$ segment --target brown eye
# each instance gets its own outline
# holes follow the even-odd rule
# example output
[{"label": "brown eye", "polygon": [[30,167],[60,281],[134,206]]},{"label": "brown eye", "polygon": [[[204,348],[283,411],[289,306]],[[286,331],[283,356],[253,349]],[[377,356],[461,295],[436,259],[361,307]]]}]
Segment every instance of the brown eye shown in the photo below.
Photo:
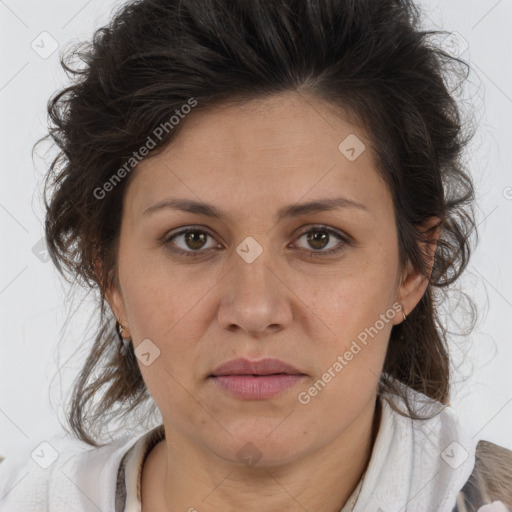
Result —
[{"label": "brown eye", "polygon": [[323,231],[311,231],[306,234],[307,241],[313,248],[318,249],[322,249],[328,244],[330,236],[327,232]]},{"label": "brown eye", "polygon": [[210,251],[206,250],[218,247],[218,244],[213,243],[210,247],[206,246],[209,237],[214,241],[213,237],[207,232],[203,230],[190,228],[188,229],[184,229],[165,238],[164,244],[169,246],[172,251],[181,255],[192,256],[197,256]]},{"label": "brown eye", "polygon": [[206,240],[209,235],[206,233],[198,231],[190,231],[185,233],[184,240],[186,245],[190,248],[196,250],[201,248],[205,244]]},{"label": "brown eye", "polygon": [[[347,243],[349,244],[348,240],[336,231],[322,226],[317,226],[303,233],[298,239],[305,238],[308,247],[303,248],[306,250],[313,256],[321,256],[333,254],[341,251]],[[330,247],[326,250],[323,250],[327,247]],[[311,248],[314,250],[309,250]]]}]

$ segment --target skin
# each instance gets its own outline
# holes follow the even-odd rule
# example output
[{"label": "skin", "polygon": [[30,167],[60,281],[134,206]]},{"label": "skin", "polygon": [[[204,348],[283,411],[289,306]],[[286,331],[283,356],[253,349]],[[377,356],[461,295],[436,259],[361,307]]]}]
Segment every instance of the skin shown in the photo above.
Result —
[{"label": "skin", "polygon": [[[162,414],[167,438],[150,451],[143,468],[142,511],[291,511],[318,510],[338,512],[355,488],[370,458],[377,386],[392,326],[404,320],[399,311],[306,406],[298,402],[298,394],[309,389],[349,348],[354,339],[396,303],[400,303],[407,314],[418,304],[429,282],[409,266],[403,274],[399,273],[398,242],[391,194],[377,172],[366,134],[321,100],[294,92],[187,115],[178,138],[158,156],[141,161],[125,192],[118,259],[119,285],[108,292],[110,306],[125,328],[124,337],[132,337],[135,348],[148,337],[161,351],[150,365],[139,364],[146,385]],[[232,397],[207,378],[217,366],[237,356],[254,360],[275,356],[307,374],[299,384],[268,400],[244,400]],[[276,212],[285,205],[342,196],[363,204],[367,210],[349,207],[276,220]],[[211,203],[227,214],[224,220],[166,208],[144,216],[144,210],[167,198],[183,198]],[[337,148],[349,134],[355,134],[368,148],[354,161],[349,161]],[[250,235],[261,245],[262,255],[249,264],[235,250]],[[185,228],[206,230],[211,235],[189,246],[183,234],[164,244],[159,239]],[[331,228],[351,240],[346,244],[333,236],[312,246],[306,235],[317,223],[313,234]],[[240,462],[237,453],[250,441],[262,456],[253,467]],[[172,253],[171,246],[197,254],[194,258]],[[338,246],[342,251],[324,257],[321,253]]]}]

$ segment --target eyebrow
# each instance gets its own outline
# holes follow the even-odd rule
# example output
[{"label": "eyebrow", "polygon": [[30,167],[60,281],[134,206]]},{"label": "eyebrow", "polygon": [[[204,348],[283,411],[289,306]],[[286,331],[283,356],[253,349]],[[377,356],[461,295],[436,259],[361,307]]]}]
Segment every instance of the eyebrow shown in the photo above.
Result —
[{"label": "eyebrow", "polygon": [[[276,216],[278,222],[285,218],[292,218],[307,214],[312,214],[344,208],[354,208],[363,211],[369,212],[368,208],[361,203],[342,197],[329,198],[302,203],[288,205],[280,209]],[[229,216],[213,205],[205,202],[196,201],[188,199],[170,198],[161,201],[147,208],[143,213],[144,217],[164,209],[173,209],[221,220],[224,220]]]}]

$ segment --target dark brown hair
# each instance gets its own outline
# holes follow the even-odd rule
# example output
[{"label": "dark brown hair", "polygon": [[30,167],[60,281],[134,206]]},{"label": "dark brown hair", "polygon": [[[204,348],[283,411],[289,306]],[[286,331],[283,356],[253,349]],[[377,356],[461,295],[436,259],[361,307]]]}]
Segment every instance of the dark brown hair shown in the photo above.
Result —
[{"label": "dark brown hair", "polygon": [[[393,195],[399,244],[400,267],[403,271],[409,261],[428,278],[426,258],[418,243],[428,241],[437,226],[440,230],[429,287],[406,321],[393,326],[379,390],[401,395],[403,383],[446,405],[449,394],[448,330],[441,320],[438,308],[445,293],[466,268],[471,253],[470,234],[476,235],[473,207],[474,187],[462,161],[462,152],[474,133],[464,118],[449,81],[461,84],[467,77],[469,66],[432,41],[446,32],[421,30],[421,11],[411,0],[139,0],[121,6],[108,25],[96,31],[91,42],[77,46],[60,60],[73,83],[49,100],[50,134],[60,153],[53,161],[45,180],[46,236],[49,254],[62,275],[73,277],[74,282],[98,290],[100,319],[88,358],[75,383],[67,417],[74,434],[91,445],[99,446],[94,437],[114,417],[125,415],[151,402],[131,345],[124,351],[104,292],[118,283],[116,263],[124,191],[137,167],[113,185],[103,200],[93,192],[104,185],[145,144],[152,133],[193,98],[196,112],[228,102],[243,102],[291,91],[312,95],[342,110],[368,133],[370,145],[377,158],[378,169]],[[186,122],[186,118],[159,138],[150,155],[155,155],[171,142]],[[428,231],[421,229],[429,218],[436,216],[441,221]]]}]

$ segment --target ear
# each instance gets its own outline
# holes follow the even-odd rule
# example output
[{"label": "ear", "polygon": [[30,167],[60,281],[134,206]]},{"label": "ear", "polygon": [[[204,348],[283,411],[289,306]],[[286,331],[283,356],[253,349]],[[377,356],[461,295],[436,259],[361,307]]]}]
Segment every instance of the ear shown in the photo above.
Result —
[{"label": "ear", "polygon": [[[121,291],[117,285],[114,282],[109,289],[104,290],[105,298],[109,305],[115,317],[120,321],[124,328],[124,333],[127,333],[128,329],[124,304]],[[101,259],[95,258],[94,268],[97,277],[101,276]]]},{"label": "ear", "polygon": [[[432,271],[439,233],[440,227],[438,226],[429,236],[430,243],[422,242],[419,244],[421,249],[427,257],[428,273],[428,279],[412,267],[412,263],[409,261],[405,272],[402,278],[401,284],[397,291],[397,301],[401,304],[406,315],[408,315],[416,306],[423,296],[428,285]],[[440,222],[438,217],[432,217],[420,228],[424,232]],[[403,320],[401,315],[396,315],[398,324]]]},{"label": "ear", "polygon": [[121,291],[114,285],[108,290],[106,290],[105,295],[106,299],[110,306],[114,315],[124,327],[124,333],[129,333],[128,328],[125,309]]}]

